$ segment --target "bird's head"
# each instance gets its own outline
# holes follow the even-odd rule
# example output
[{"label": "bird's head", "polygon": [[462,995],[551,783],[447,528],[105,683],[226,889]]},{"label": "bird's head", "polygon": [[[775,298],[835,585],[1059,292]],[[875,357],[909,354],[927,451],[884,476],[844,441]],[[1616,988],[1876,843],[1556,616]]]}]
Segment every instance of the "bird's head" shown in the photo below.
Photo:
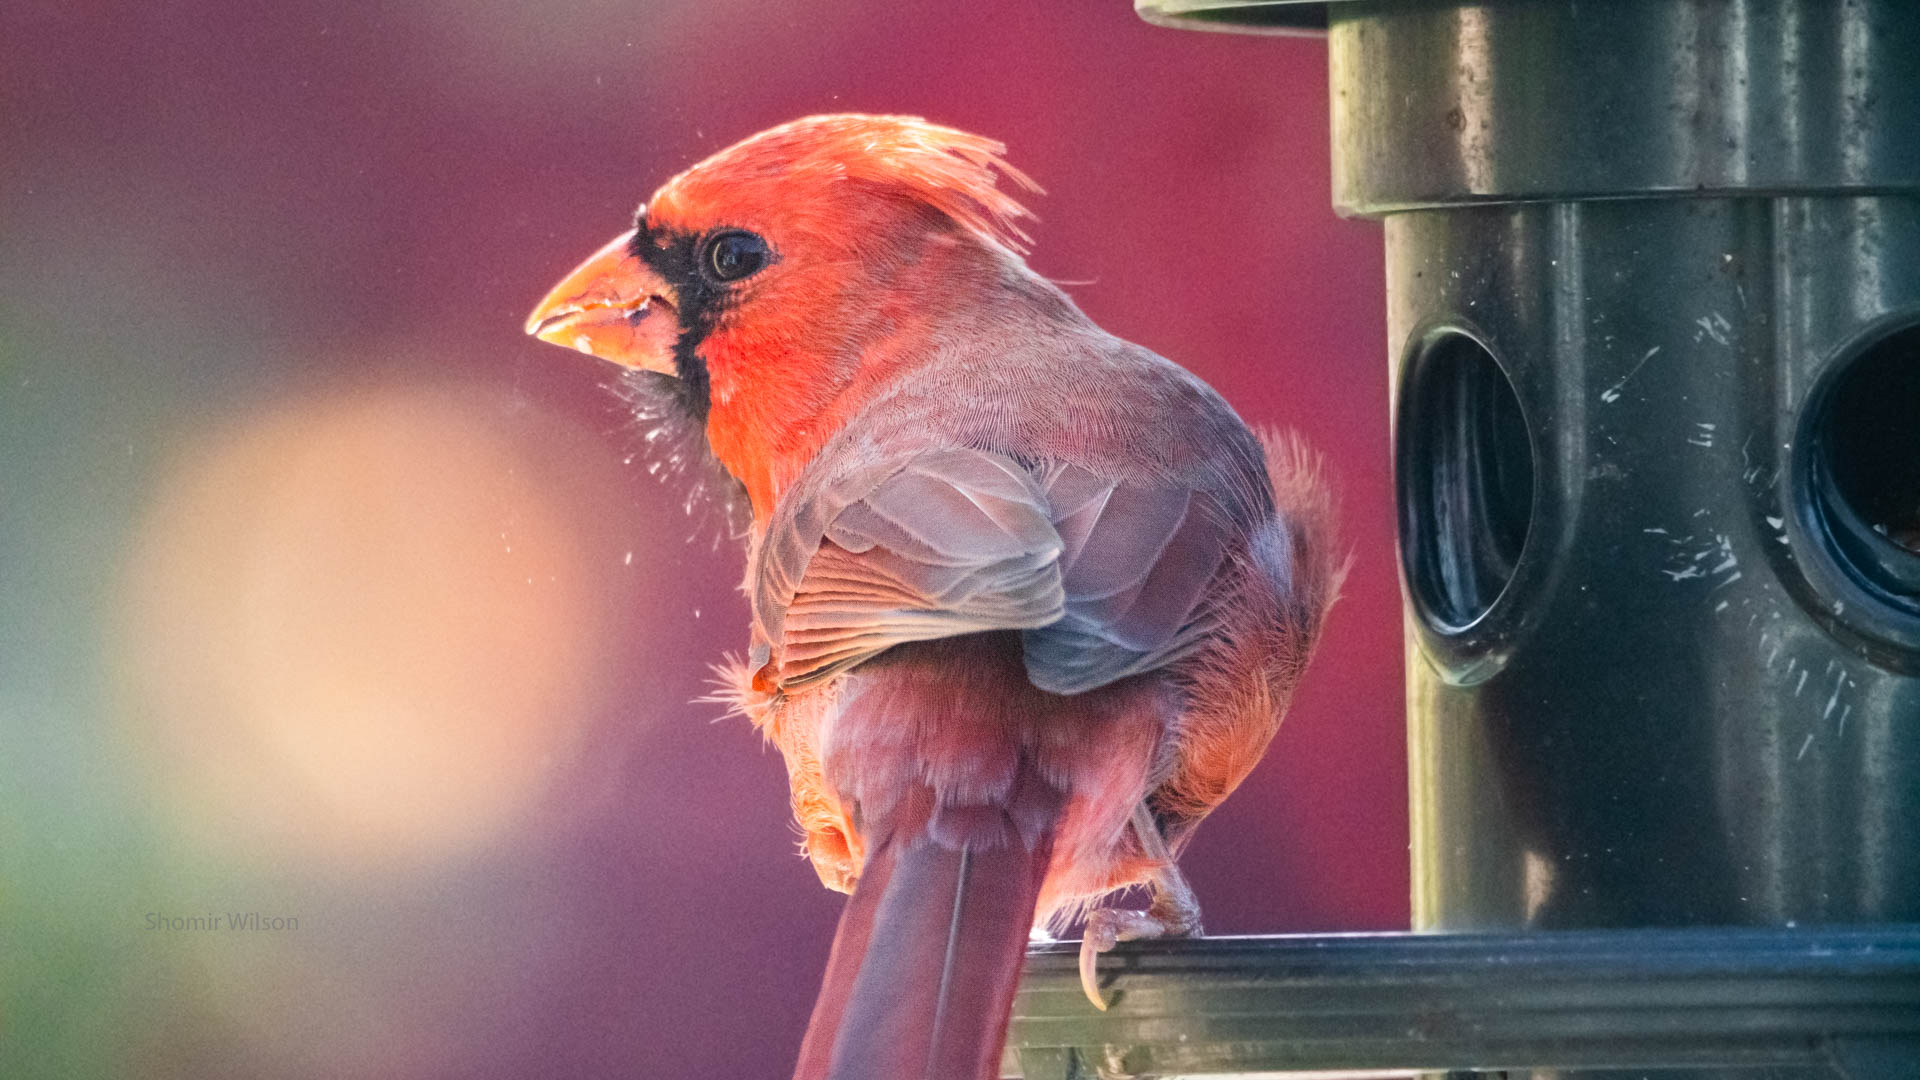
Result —
[{"label": "bird's head", "polygon": [[770,129],[717,153],[665,183],[637,213],[633,227],[586,260],[543,299],[526,322],[528,334],[673,381],[675,400],[704,424],[714,454],[747,488],[757,512],[763,511],[797,460],[802,466],[832,429],[830,411],[854,388],[915,356],[916,337],[938,333],[943,319],[1022,263],[1024,207],[996,185],[998,173],[1033,191],[1032,181],[1000,160],[1001,143],[907,116],[830,115],[810,117]]}]

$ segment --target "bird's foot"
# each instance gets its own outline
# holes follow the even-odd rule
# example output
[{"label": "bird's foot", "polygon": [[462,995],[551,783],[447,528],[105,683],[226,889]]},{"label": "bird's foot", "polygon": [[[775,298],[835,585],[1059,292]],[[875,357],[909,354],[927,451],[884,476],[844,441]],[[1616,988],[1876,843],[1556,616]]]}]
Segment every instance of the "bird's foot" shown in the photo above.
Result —
[{"label": "bird's foot", "polygon": [[1170,918],[1156,909],[1161,906],[1157,903],[1147,911],[1116,909],[1097,909],[1089,915],[1082,939],[1079,957],[1079,970],[1082,987],[1090,1002],[1103,1012],[1108,1006],[1098,986],[1097,969],[1098,956],[1113,949],[1121,941],[1198,936],[1201,931],[1196,908],[1191,919]]},{"label": "bird's foot", "polygon": [[1161,861],[1151,877],[1153,899],[1146,911],[1104,908],[1090,912],[1083,935],[1079,957],[1079,971],[1082,989],[1095,1008],[1105,1011],[1108,1006],[1097,985],[1097,956],[1113,949],[1120,941],[1201,936],[1202,930],[1197,898],[1174,862],[1144,803],[1135,811],[1133,825],[1144,850]]}]

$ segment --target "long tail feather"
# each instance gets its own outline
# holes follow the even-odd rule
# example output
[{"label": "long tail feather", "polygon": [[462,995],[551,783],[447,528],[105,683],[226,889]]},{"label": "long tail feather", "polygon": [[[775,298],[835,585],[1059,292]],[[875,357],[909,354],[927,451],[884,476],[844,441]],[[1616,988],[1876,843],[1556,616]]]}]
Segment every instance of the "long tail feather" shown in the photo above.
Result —
[{"label": "long tail feather", "polygon": [[802,1050],[795,1080],[983,1080],[997,1076],[1012,997],[1017,985],[1039,890],[1051,853],[1048,834],[1030,846],[1013,835],[1002,841],[949,846],[924,833],[887,837],[869,851],[866,867],[842,917],[823,986]]},{"label": "long tail feather", "polygon": [[843,910],[830,953],[826,975],[801,1047],[794,1080],[818,1080],[827,1076],[838,1031],[873,932],[877,912],[893,867],[893,860],[870,859],[858,886]]}]

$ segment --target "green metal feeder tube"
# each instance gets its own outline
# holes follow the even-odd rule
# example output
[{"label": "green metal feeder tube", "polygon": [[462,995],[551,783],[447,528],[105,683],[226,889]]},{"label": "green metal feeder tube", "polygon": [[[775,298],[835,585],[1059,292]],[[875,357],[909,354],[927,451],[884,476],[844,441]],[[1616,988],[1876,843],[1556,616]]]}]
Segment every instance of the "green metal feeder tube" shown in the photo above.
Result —
[{"label": "green metal feeder tube", "polygon": [[1335,206],[1384,220],[1401,552],[1406,596],[1415,926],[1424,930],[1920,922],[1920,6],[1900,0],[1496,0],[1479,4],[1362,0],[1315,5],[1143,0],[1150,20],[1325,24],[1330,58]]}]

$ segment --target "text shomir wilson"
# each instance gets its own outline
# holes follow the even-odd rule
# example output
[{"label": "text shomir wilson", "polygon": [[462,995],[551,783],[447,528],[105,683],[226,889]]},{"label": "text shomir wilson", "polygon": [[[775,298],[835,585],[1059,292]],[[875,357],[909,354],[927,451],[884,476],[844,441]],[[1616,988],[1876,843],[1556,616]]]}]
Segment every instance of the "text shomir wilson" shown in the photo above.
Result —
[{"label": "text shomir wilson", "polygon": [[273,915],[259,912],[207,912],[190,915],[175,915],[150,912],[145,915],[145,928],[152,931],[253,932],[280,932],[296,930],[300,927],[297,917]]}]

